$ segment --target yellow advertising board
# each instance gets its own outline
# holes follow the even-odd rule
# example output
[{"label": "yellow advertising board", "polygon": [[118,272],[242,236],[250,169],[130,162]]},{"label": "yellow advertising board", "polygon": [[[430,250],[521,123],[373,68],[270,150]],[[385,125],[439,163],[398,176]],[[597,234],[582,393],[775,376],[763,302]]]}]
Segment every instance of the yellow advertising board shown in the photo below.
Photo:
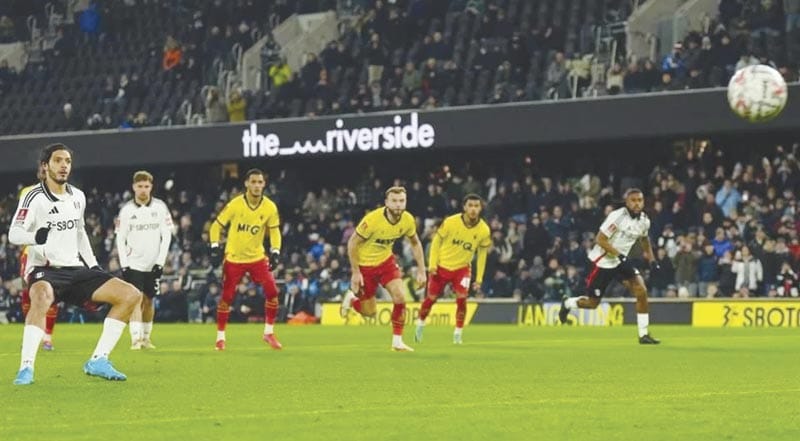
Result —
[{"label": "yellow advertising board", "polygon": [[721,302],[693,302],[692,325],[700,327],[800,327],[800,302],[739,301]]},{"label": "yellow advertising board", "polygon": [[[393,304],[389,302],[377,302],[377,312],[375,318],[366,318],[351,309],[346,319],[340,316],[340,305],[336,303],[326,303],[322,305],[321,325],[375,325],[380,326],[391,325],[391,316]],[[437,302],[433,307],[426,321],[426,325],[438,325],[455,326],[456,320],[456,304],[452,302]],[[406,303],[406,325],[413,324],[417,319],[421,303]],[[464,325],[469,324],[477,309],[478,305],[473,302],[467,302],[467,312]]]},{"label": "yellow advertising board", "polygon": [[[613,303],[603,302],[595,309],[575,309],[571,311],[568,320],[568,325],[589,326],[615,326],[624,324],[624,305],[619,303]],[[560,325],[558,314],[561,306],[560,302],[546,302],[542,304],[527,304],[519,306],[518,319],[519,324],[525,326],[555,326]]]}]

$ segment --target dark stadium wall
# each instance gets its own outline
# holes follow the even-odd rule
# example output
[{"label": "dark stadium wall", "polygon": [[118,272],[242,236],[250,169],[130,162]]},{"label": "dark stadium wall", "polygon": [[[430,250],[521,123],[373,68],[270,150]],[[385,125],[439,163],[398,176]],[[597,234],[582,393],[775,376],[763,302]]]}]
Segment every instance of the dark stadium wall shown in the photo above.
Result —
[{"label": "dark stadium wall", "polygon": [[259,121],[250,123],[202,126],[0,137],[1,173],[30,169],[41,146],[54,142],[65,142],[80,156],[80,167],[96,167],[201,163],[248,160],[321,159],[341,156],[431,151],[474,148],[501,148],[525,146],[546,147],[569,143],[675,139],[687,136],[730,136],[744,134],[800,133],[800,85],[790,85],[788,106],[778,118],[766,124],[750,124],[736,117],[728,109],[724,89],[676,93],[643,95],[442,109],[426,112],[382,113],[362,115]]}]

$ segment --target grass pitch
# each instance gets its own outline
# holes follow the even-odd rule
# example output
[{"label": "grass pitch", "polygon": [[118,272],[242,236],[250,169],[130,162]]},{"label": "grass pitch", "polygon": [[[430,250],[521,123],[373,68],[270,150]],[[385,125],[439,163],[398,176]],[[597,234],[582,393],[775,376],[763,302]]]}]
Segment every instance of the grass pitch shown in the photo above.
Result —
[{"label": "grass pitch", "polygon": [[94,348],[101,325],[57,325],[54,353],[39,352],[34,386],[22,387],[11,384],[18,365],[22,326],[0,326],[0,440],[280,440],[284,439],[365,440],[746,440],[800,440],[798,393],[800,389],[800,337],[796,329],[704,329],[652,325],[652,333],[664,342],[659,346],[639,346],[634,327],[596,328],[535,328],[508,326],[467,326],[463,346],[453,346],[449,327],[427,327],[423,344],[413,344],[413,329],[407,326],[405,340],[418,350],[413,353],[394,353],[389,350],[391,330],[387,327],[277,327],[284,351],[272,351],[260,340],[262,328],[257,325],[230,325],[227,352],[214,352],[214,325],[156,325],[153,337],[157,350],[130,352],[127,330],[112,357],[116,367],[129,376],[128,382],[111,382],[83,375],[82,365]]}]

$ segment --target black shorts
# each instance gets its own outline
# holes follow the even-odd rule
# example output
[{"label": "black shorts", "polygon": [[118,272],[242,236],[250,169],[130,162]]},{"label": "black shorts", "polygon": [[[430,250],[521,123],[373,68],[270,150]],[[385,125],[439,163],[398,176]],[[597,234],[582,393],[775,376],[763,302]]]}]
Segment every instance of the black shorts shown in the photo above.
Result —
[{"label": "black shorts", "polygon": [[592,297],[602,297],[607,288],[612,281],[616,280],[620,282],[632,279],[640,275],[640,271],[629,262],[625,261],[614,268],[600,268],[593,263],[588,267],[592,269],[586,279],[586,295]]},{"label": "black shorts", "polygon": [[29,276],[29,286],[42,281],[48,282],[53,287],[56,302],[63,301],[78,306],[85,306],[92,303],[92,296],[97,289],[114,277],[110,274],[102,270],[81,267],[35,267]]},{"label": "black shorts", "polygon": [[151,299],[157,295],[159,287],[159,279],[155,277],[152,272],[145,272],[129,269],[123,272],[123,279],[127,282],[133,285],[149,298]]}]

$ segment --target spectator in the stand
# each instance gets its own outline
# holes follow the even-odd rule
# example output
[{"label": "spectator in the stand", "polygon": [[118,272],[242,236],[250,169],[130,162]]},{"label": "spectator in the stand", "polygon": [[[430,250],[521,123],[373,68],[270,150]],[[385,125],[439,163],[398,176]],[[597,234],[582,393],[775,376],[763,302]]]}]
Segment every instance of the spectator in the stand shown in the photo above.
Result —
[{"label": "spectator in the stand", "polygon": [[81,12],[79,19],[80,28],[81,30],[87,38],[92,39],[98,36],[100,25],[100,15],[97,4],[94,0],[91,0],[87,8]]},{"label": "spectator in the stand", "polygon": [[558,94],[560,96],[559,90],[562,86],[567,74],[565,58],[563,52],[556,52],[553,59],[549,65],[546,74],[545,88],[549,97],[553,97]]},{"label": "spectator in the stand", "polygon": [[719,268],[713,244],[708,243],[703,246],[703,252],[697,263],[698,273],[698,295],[705,298],[708,294],[708,287],[712,284],[717,284],[719,277]]},{"label": "spectator in the stand", "polygon": [[653,88],[653,91],[663,92],[664,91],[672,91],[684,89],[680,80],[674,78],[673,75],[668,72],[663,72],[661,75],[661,81],[658,85]]},{"label": "spectator in the stand", "polygon": [[750,53],[748,52],[743,52],[740,57],[735,66],[735,70],[739,70],[749,66],[752,66],[760,64],[759,59]]},{"label": "spectator in the stand", "polygon": [[246,99],[242,95],[239,89],[235,89],[231,91],[227,106],[228,117],[230,122],[241,122],[246,120],[246,115],[245,117],[247,103]]},{"label": "spectator in the stand", "polygon": [[273,88],[279,88],[291,80],[292,71],[286,61],[285,57],[281,56],[281,58],[274,64],[270,66],[268,73]]},{"label": "spectator in the stand", "polygon": [[786,18],[785,31],[790,38],[788,43],[795,39],[791,38],[794,31],[800,28],[800,0],[783,0],[783,10]]},{"label": "spectator in the stand", "polygon": [[655,63],[650,60],[645,60],[642,70],[642,76],[643,86],[646,91],[652,91],[660,84],[661,80],[661,74],[658,70]]},{"label": "spectator in the stand", "polygon": [[59,128],[66,131],[77,131],[83,129],[83,119],[74,109],[71,103],[68,102],[63,105],[63,118],[60,124],[59,123]]},{"label": "spectator in the stand", "polygon": [[322,66],[314,53],[307,53],[305,57],[305,62],[300,71],[300,79],[303,87],[307,95],[310,95],[319,80],[320,74],[322,70]]},{"label": "spectator in the stand", "polygon": [[663,73],[669,73],[674,78],[683,79],[686,74],[687,67],[683,55],[683,44],[677,41],[673,46],[673,51],[664,57],[662,61],[661,69]]},{"label": "spectator in the stand", "polygon": [[13,20],[9,17],[3,14],[0,18],[0,44],[16,42],[15,27]]},{"label": "spectator in the stand", "polygon": [[720,227],[715,231],[715,237],[712,241],[712,245],[714,248],[715,255],[720,258],[727,252],[734,252],[734,245],[726,235],[724,229]]},{"label": "spectator in the stand", "polygon": [[722,33],[719,38],[719,44],[714,47],[713,51],[715,60],[714,65],[722,70],[725,74],[722,81],[726,82],[728,77],[735,71],[735,66],[739,57],[738,50],[733,45],[730,36],[726,33]]},{"label": "spectator in the stand", "polygon": [[783,262],[775,279],[772,283],[772,286],[774,286],[776,295],[782,297],[798,297],[800,294],[800,278],[794,270],[789,262]]},{"label": "spectator in the stand", "polygon": [[226,104],[224,103],[223,99],[220,95],[220,91],[215,87],[211,86],[208,90],[205,101],[206,109],[206,122],[211,123],[219,123],[228,121],[228,116]]},{"label": "spectator in the stand", "polygon": [[671,260],[667,254],[665,248],[658,248],[656,254],[656,261],[658,265],[653,267],[650,272],[650,276],[648,282],[648,287],[651,291],[652,297],[665,297],[669,285],[675,283],[675,269]]},{"label": "spectator in the stand", "polygon": [[0,60],[0,93],[3,93],[9,91],[16,80],[17,75],[15,70],[9,66],[8,60]]},{"label": "spectator in the stand", "polygon": [[205,323],[215,320],[216,314],[216,310],[220,295],[220,289],[219,284],[215,281],[210,281],[206,287],[204,295],[202,298],[202,305],[201,309],[202,315],[202,322]]},{"label": "spectator in the stand", "polygon": [[743,246],[740,251],[736,251],[735,259],[732,264],[731,271],[736,274],[735,290],[740,292],[743,287],[747,289],[750,295],[757,293],[758,286],[763,281],[763,268],[760,260],[751,255],[749,247]]},{"label": "spectator in the stand", "polygon": [[420,89],[422,84],[422,77],[420,72],[416,68],[413,63],[409,61],[406,63],[403,75],[402,81],[402,85],[406,93],[412,93]]},{"label": "spectator in the stand", "polygon": [[754,5],[755,9],[748,18],[748,22],[751,32],[752,39],[764,39],[768,36],[773,37],[778,37],[784,27],[781,6],[777,0],[761,0]]},{"label": "spectator in the stand", "polygon": [[707,87],[703,72],[698,68],[694,67],[689,70],[688,78],[686,83],[687,89],[698,89]]},{"label": "spectator in the stand", "polygon": [[715,197],[716,204],[720,207],[725,217],[730,217],[732,212],[736,209],[741,201],[741,195],[738,190],[734,186],[732,180],[726,179],[723,184],[722,188],[719,189]]},{"label": "spectator in the stand", "polygon": [[609,95],[616,95],[622,92],[624,83],[625,73],[621,65],[616,63],[607,71],[606,80],[606,89]]},{"label": "spectator in the stand", "polygon": [[163,50],[162,65],[163,71],[169,71],[176,67],[181,62],[182,56],[182,50],[177,40],[172,36],[168,34]]},{"label": "spectator in the stand", "polygon": [[448,45],[443,41],[443,37],[441,32],[434,32],[432,40],[431,53],[431,57],[437,60],[448,60],[451,56],[451,51]]},{"label": "spectator in the stand", "polygon": [[623,88],[625,93],[639,93],[647,91],[647,87],[644,83],[644,75],[639,68],[639,64],[635,62],[631,62],[628,66],[628,70],[623,79]]},{"label": "spectator in the stand", "polygon": [[688,240],[684,240],[678,252],[674,258],[675,276],[675,282],[680,290],[685,289],[690,296],[697,296],[698,290],[698,265],[699,257],[693,249],[693,245]]},{"label": "spectator in the stand", "polygon": [[388,64],[388,57],[387,52],[381,41],[380,35],[374,32],[370,37],[369,45],[364,50],[365,56],[368,66],[368,83],[371,84],[376,81],[380,82],[383,76],[384,67]]}]

